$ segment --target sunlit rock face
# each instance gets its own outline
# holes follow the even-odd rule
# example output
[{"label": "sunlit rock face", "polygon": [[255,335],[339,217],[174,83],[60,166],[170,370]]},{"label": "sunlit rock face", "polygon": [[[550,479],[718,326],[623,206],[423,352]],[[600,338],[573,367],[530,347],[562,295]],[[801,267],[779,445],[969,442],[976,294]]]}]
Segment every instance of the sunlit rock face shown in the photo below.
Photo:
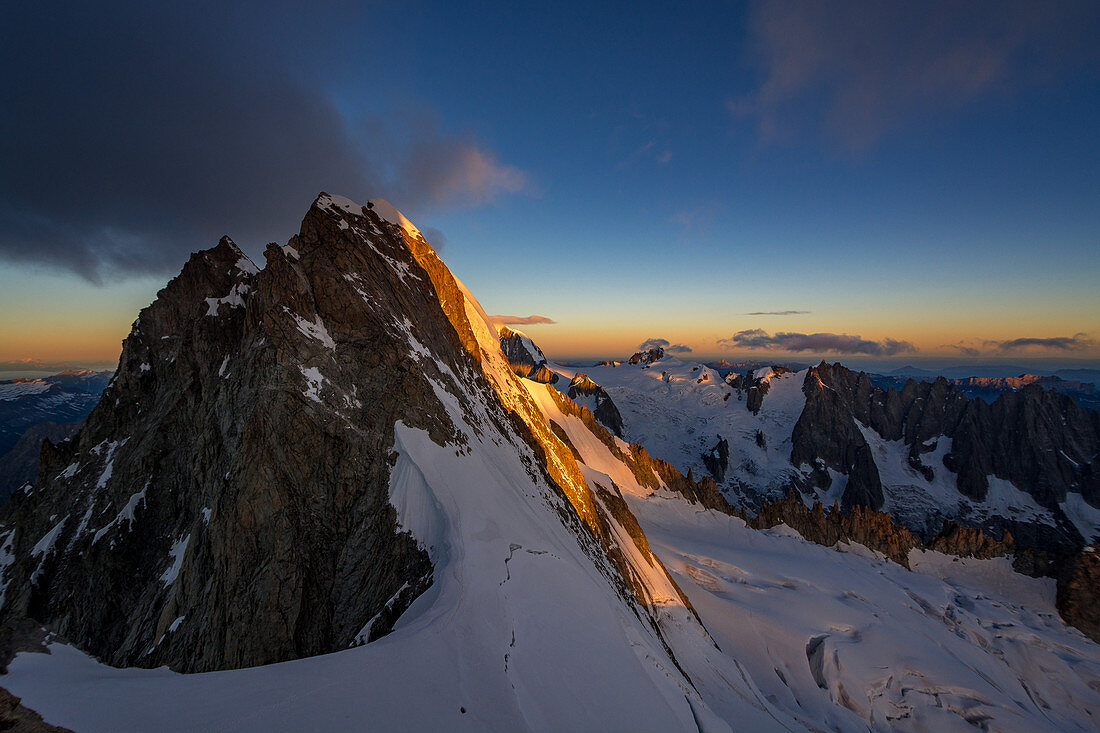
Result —
[{"label": "sunlit rock face", "polygon": [[497,328],[502,351],[515,375],[546,384],[556,384],[560,376],[547,367],[547,359],[539,347],[525,334],[502,325]]},{"label": "sunlit rock face", "polygon": [[623,424],[621,415],[610,397],[604,389],[585,374],[579,373],[573,377],[566,394],[575,401],[589,407],[598,421],[620,438],[623,434]]},{"label": "sunlit rock face", "polygon": [[628,364],[651,364],[665,357],[665,352],[662,347],[658,347],[647,350],[634,353],[628,360]]}]

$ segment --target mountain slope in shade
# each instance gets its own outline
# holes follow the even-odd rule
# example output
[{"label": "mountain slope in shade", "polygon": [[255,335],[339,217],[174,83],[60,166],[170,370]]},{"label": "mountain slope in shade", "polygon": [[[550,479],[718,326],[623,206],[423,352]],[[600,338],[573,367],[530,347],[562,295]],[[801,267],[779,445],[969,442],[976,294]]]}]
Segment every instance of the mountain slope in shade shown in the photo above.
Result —
[{"label": "mountain slope in shade", "polygon": [[36,424],[27,429],[11,449],[0,456],[0,504],[4,503],[11,494],[28,482],[33,483],[37,476],[39,456],[43,439],[58,443],[74,435],[84,421],[58,423],[48,420]]},{"label": "mountain slope in shade", "polygon": [[[70,644],[52,643],[50,655],[22,653],[11,664],[4,684],[49,721],[82,730],[157,729],[648,730],[970,730],[976,723],[1007,730],[1089,730],[1100,707],[1100,692],[1087,684],[1100,673],[1100,648],[1061,622],[1051,606],[1050,582],[1024,580],[996,560],[963,573],[944,558],[913,559],[927,574],[911,573],[854,545],[833,550],[807,544],[782,528],[761,534],[727,513],[714,481],[695,479],[617,437],[555,387],[516,376],[484,311],[407,220],[387,204],[320,196],[286,247],[269,246],[266,267],[258,273],[228,240],[197,256],[135,323],[114,382],[73,445],[46,450],[44,479],[0,514],[3,615],[29,615],[63,632]],[[634,369],[661,378],[663,359]],[[160,668],[141,670],[108,668],[103,661]],[[777,381],[759,413],[785,391]],[[176,670],[224,668],[207,674],[179,674]],[[107,610],[87,587],[117,604]]]}]

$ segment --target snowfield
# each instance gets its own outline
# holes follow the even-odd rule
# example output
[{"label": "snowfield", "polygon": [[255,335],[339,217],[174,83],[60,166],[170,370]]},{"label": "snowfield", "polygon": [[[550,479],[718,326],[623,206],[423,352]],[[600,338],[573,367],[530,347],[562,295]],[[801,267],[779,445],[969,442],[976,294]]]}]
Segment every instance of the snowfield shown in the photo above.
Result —
[{"label": "snowfield", "polygon": [[[731,499],[744,496],[744,487],[752,487],[752,494],[781,496],[795,470],[790,463],[791,433],[806,403],[802,388],[807,371],[775,375],[768,370],[769,389],[758,415],[754,415],[745,407],[745,395],[725,384],[720,374],[707,366],[667,356],[646,368],[639,365],[597,366],[578,369],[550,363],[549,368],[567,378],[554,385],[565,393],[571,378],[580,371],[604,388],[623,417],[625,440],[642,445],[653,455],[670,462],[685,475],[690,469],[697,478],[708,474],[701,456],[711,450],[721,437],[728,440],[730,455],[726,480],[719,485]],[[763,445],[757,443],[757,432],[762,433]]]}]

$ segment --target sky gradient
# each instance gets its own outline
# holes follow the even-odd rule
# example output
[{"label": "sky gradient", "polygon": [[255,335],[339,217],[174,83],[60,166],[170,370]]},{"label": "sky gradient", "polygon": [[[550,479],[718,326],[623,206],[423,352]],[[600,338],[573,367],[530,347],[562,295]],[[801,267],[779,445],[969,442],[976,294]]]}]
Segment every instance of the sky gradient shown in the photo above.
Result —
[{"label": "sky gradient", "polygon": [[650,338],[686,346],[697,357],[961,362],[970,359],[1100,364],[1100,56],[1100,5],[1093,2],[1032,3],[796,4],[767,1],[743,4],[516,5],[319,3],[304,15],[288,3],[150,7],[140,4],[22,6],[5,12],[0,127],[0,365],[113,364],[132,319],[193,252],[229,234],[262,265],[263,244],[288,239],[318,191],[388,199],[416,223],[489,312],[554,321],[521,325],[553,359],[622,357]]}]

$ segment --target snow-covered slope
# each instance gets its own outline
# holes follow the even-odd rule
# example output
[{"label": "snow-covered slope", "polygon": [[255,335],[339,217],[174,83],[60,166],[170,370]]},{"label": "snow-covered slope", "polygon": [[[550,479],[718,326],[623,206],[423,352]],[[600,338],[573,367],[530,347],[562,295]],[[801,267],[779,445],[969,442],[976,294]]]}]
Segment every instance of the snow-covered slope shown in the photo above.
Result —
[{"label": "snow-covered slope", "polygon": [[[927,573],[912,573],[855,547],[842,552],[809,544],[785,531],[754,532],[741,521],[690,502],[641,450],[612,435],[553,387],[515,376],[483,309],[399,213],[373,217],[340,197],[320,197],[310,226],[361,238],[359,253],[383,274],[387,290],[361,291],[367,270],[335,273],[325,284],[347,283],[350,320],[333,313],[283,321],[280,347],[309,347],[309,362],[286,364],[298,402],[333,428],[326,439],[366,430],[354,402],[367,394],[342,376],[359,362],[336,359],[354,344],[362,318],[383,312],[380,293],[395,291],[393,303],[406,304],[431,291],[451,330],[443,329],[435,307],[386,321],[416,376],[426,380],[440,407],[428,430],[403,419],[384,425],[389,499],[400,529],[410,534],[431,559],[432,584],[404,608],[402,587],[375,617],[361,619],[357,640],[368,641],[391,607],[403,608],[389,635],[342,651],[249,668],[193,674],[106,666],[66,644],[53,643],[50,655],[20,653],[2,683],[50,722],[81,730],[633,730],[970,730],[975,724],[1002,730],[1091,730],[1100,711],[1100,647],[1064,625],[1050,606],[1050,587],[1012,575],[1002,563],[960,567],[931,554],[913,561]],[[760,415],[725,408],[721,381],[667,360],[633,372],[638,394],[671,399],[684,421],[702,416],[725,430],[762,431],[766,448],[800,412],[798,375],[775,375]],[[196,545],[209,541],[203,523],[224,521],[222,506],[195,516],[196,531],[173,543],[172,583],[209,584],[218,578],[194,578]],[[301,248],[284,263],[288,277],[318,277],[331,260],[321,248]],[[200,610],[174,605],[165,636],[207,623]],[[48,557],[70,537],[65,518],[34,546]],[[208,371],[221,380],[220,355],[209,355]],[[120,463],[124,442],[100,448]],[[142,526],[143,515],[130,510],[128,531]],[[17,525],[0,536],[0,547],[9,548]],[[142,507],[156,500],[154,488],[141,494]],[[592,375],[611,392],[613,379]],[[644,418],[644,398],[631,414]]]},{"label": "snow-covered slope", "polygon": [[[828,507],[843,497],[849,477],[828,467],[829,485],[815,487],[810,480],[812,465],[792,466],[792,434],[807,403],[803,388],[808,371],[778,373],[772,369],[757,369],[753,382],[766,386],[757,414],[747,409],[748,391],[731,386],[718,372],[704,365],[667,356],[651,364],[605,364],[579,369],[552,363],[551,369],[568,379],[582,371],[605,389],[622,415],[624,438],[641,444],[652,454],[668,460],[683,472],[703,476],[709,471],[704,458],[724,439],[729,450],[728,469],[715,479],[731,503],[754,510],[762,500],[781,497],[793,484],[801,487],[804,502],[820,501]],[[970,526],[1032,528],[1025,539],[1041,548],[1046,537],[1065,537],[1066,520],[1086,542],[1100,535],[1100,510],[1084,500],[1081,487],[1070,484],[1057,509],[1043,505],[1023,489],[1027,484],[987,475],[988,495],[978,500],[960,492],[956,473],[945,467],[945,457],[952,452],[952,438],[940,435],[924,440],[922,460],[927,476],[909,461],[910,446],[902,439],[887,440],[873,428],[856,420],[855,425],[870,449],[882,486],[883,510],[926,538],[938,532],[946,519]],[[569,383],[563,379],[555,385],[566,393]],[[1078,464],[1064,456],[1075,470]]]},{"label": "snow-covered slope", "polygon": [[[706,366],[667,356],[652,364],[584,367],[583,371],[605,389],[622,415],[625,440],[643,445],[652,454],[670,462],[685,474],[690,470],[698,477],[707,473],[702,457],[721,439],[729,441],[729,470],[721,486],[732,501],[755,501],[762,496],[780,496],[797,472],[790,462],[791,434],[806,401],[801,389],[806,371],[767,376],[770,387],[756,416],[744,407],[745,394],[728,386],[718,372]],[[570,379],[580,370],[555,364],[551,368]],[[569,383],[563,380],[556,385],[565,392]]]}]

